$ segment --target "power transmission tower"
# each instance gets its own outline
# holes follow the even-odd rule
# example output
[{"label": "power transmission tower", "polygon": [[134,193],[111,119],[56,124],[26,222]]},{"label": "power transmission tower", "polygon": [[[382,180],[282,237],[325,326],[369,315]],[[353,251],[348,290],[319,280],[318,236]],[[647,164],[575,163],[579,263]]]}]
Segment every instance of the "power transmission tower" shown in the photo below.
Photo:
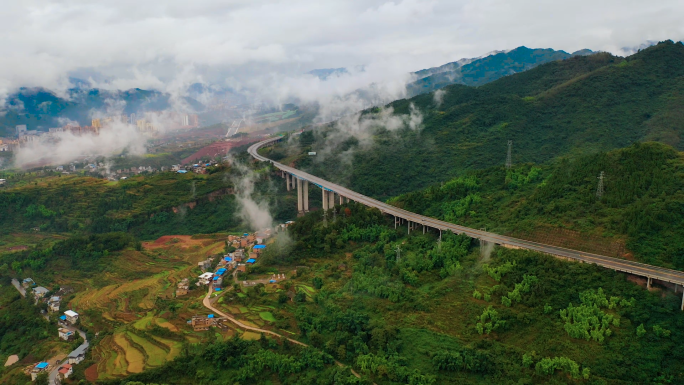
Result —
[{"label": "power transmission tower", "polygon": [[397,245],[396,248],[396,262],[398,263],[400,260],[400,256],[401,250],[400,245]]},{"label": "power transmission tower", "polygon": [[509,139],[508,144],[507,154],[506,163],[506,169],[511,169],[512,166],[512,162],[511,153],[513,141]]},{"label": "power transmission tower", "polygon": [[604,171],[601,171],[598,178],[599,180],[596,192],[596,195],[598,199],[602,199],[601,198],[604,193]]}]

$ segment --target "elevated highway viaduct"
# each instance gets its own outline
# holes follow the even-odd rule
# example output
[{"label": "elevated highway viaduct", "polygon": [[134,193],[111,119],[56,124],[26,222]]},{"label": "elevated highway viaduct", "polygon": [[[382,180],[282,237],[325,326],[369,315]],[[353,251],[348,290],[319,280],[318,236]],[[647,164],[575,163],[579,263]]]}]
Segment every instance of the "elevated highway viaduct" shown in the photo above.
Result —
[{"label": "elevated highway viaduct", "polygon": [[[456,234],[464,234],[482,241],[494,243],[505,247],[525,249],[586,263],[592,263],[610,269],[647,278],[647,286],[650,290],[653,279],[673,284],[676,293],[680,287],[684,293],[684,272],[616,258],[533,242],[466,227],[410,212],[371,198],[297,169],[274,161],[258,154],[260,148],[270,146],[281,140],[280,136],[261,141],[249,147],[248,151],[252,157],[260,161],[269,162],[275,166],[286,180],[288,191],[295,188],[298,192],[298,210],[301,214],[309,211],[308,202],[308,184],[312,183],[322,189],[323,210],[334,207],[336,200],[336,194],[340,204],[350,200],[378,209],[382,212],[395,218],[395,226],[406,223],[408,231],[420,228],[425,232],[428,228],[436,229],[440,232],[450,231]],[[684,310],[684,295],[680,309]]]}]

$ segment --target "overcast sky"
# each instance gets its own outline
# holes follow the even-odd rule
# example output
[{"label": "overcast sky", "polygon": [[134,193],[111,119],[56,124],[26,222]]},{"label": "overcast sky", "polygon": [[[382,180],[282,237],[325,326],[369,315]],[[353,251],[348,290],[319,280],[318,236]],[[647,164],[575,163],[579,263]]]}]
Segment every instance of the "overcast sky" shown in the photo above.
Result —
[{"label": "overcast sky", "polygon": [[272,1],[256,0],[23,0],[3,2],[0,27],[0,92],[7,93],[20,86],[41,86],[56,90],[65,87],[68,75],[110,79],[110,87],[126,89],[134,87],[168,90],[180,89],[195,81],[232,85],[244,84],[254,78],[267,79],[286,75],[292,77],[315,68],[365,65],[370,69],[363,81],[387,80],[406,72],[439,65],[466,57],[476,57],[493,50],[511,49],[523,45],[533,48],[551,48],[572,51],[586,48],[624,55],[623,47],[635,47],[647,41],[684,38],[684,0],[635,1],[629,0],[518,1],[512,0],[403,0],[387,1],[365,0]]}]

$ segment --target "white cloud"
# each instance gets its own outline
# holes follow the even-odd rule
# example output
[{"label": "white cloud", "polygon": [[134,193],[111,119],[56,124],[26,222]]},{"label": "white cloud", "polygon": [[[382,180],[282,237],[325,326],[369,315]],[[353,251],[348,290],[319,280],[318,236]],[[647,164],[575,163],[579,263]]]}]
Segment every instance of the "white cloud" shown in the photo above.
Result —
[{"label": "white cloud", "polygon": [[[41,86],[60,91],[68,85],[68,76],[95,72],[110,80],[102,87],[119,88],[135,87],[178,90],[187,83],[199,79],[212,83],[248,84],[249,80],[277,78],[278,88],[267,93],[281,98],[290,91],[298,96],[330,98],[359,84],[381,83],[382,93],[395,95],[397,86],[407,72],[501,49],[510,49],[522,45],[571,51],[586,48],[622,54],[624,47],[635,47],[648,40],[683,39],[684,29],[680,16],[684,13],[684,2],[673,0],[653,2],[615,0],[562,2],[486,0],[335,0],[320,2],[305,0],[276,1],[160,0],[28,0],[3,3],[0,30],[0,96],[23,86]],[[366,72],[321,83],[297,76],[313,68],[350,67],[365,64]]]}]

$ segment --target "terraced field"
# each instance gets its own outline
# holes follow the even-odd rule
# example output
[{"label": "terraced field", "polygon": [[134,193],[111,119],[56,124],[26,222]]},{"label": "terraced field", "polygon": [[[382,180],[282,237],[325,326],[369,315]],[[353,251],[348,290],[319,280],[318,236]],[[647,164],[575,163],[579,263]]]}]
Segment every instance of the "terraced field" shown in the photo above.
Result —
[{"label": "terraced field", "polygon": [[[197,262],[222,251],[224,246],[223,238],[209,239],[198,239],[187,236],[172,236],[144,243],[144,252],[128,251],[112,263],[112,269],[98,277],[93,277],[91,282],[82,282],[83,290],[79,290],[70,303],[71,308],[84,315],[82,322],[92,324],[87,315],[89,309],[101,314],[104,325],[98,324],[100,330],[112,330],[112,334],[105,337],[94,347],[93,356],[97,363],[98,379],[110,379],[160,366],[179,355],[184,341],[196,344],[203,334],[190,330],[185,321],[197,311],[192,305],[196,304],[195,297],[203,294],[205,290],[175,299],[175,286],[181,279],[198,275]],[[176,334],[178,338],[169,338],[158,330],[159,326]],[[173,312],[167,310],[168,303],[176,304]]]}]

